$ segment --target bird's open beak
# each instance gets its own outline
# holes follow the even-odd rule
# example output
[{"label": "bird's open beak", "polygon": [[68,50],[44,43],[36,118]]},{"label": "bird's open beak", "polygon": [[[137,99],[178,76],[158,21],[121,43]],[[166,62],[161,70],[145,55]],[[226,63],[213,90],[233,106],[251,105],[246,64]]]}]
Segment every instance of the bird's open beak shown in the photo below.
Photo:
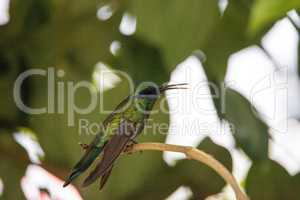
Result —
[{"label": "bird's open beak", "polygon": [[175,84],[163,85],[159,87],[160,94],[161,93],[162,93],[166,91],[166,90],[179,89],[188,89],[187,87],[183,87],[183,86],[187,86],[189,84],[185,83],[180,83],[182,84]]}]

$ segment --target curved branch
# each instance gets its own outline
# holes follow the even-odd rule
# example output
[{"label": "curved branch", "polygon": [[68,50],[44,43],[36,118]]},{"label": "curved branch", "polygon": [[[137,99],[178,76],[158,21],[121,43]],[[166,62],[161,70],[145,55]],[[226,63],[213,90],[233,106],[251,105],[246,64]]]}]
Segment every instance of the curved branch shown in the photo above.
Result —
[{"label": "curved branch", "polygon": [[165,151],[184,153],[188,159],[192,159],[201,162],[205,164],[211,168],[219,174],[233,189],[235,193],[237,200],[249,200],[249,198],[243,193],[234,177],[233,176],[222,164],[210,155],[202,151],[192,147],[175,145],[159,143],[141,143],[137,144],[134,144],[133,146],[126,150],[126,153],[132,153],[140,151],[148,150]]}]

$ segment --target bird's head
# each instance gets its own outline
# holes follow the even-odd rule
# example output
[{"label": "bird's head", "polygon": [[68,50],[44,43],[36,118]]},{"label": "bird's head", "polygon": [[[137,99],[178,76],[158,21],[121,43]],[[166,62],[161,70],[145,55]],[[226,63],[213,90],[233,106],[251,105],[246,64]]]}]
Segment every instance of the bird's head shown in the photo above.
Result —
[{"label": "bird's head", "polygon": [[155,99],[159,98],[159,96],[165,92],[165,91],[175,89],[188,89],[185,87],[181,87],[187,85],[186,83],[182,83],[180,84],[176,84],[162,85],[159,87],[151,85],[144,88],[139,91],[137,96],[140,98]]},{"label": "bird's head", "polygon": [[173,89],[187,89],[184,87],[179,87],[181,86],[188,85],[184,83],[185,84],[172,84],[159,86],[150,85],[152,86],[147,86],[137,91],[137,95],[135,95],[135,97],[137,104],[136,104],[140,109],[144,111],[151,111],[156,101],[165,91]]}]

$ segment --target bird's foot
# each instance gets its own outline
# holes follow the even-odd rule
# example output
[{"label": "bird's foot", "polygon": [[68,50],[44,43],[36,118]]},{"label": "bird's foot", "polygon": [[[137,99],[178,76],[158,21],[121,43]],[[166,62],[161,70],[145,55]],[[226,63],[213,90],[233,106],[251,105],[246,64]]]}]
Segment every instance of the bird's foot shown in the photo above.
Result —
[{"label": "bird's foot", "polygon": [[124,151],[124,153],[129,154],[129,155],[132,154],[132,149],[134,145],[133,141],[132,143],[128,143],[125,148]]},{"label": "bird's foot", "polygon": [[89,145],[88,144],[80,143],[79,144],[83,150],[87,150],[89,147]]},{"label": "bird's foot", "polygon": [[[132,140],[131,138],[130,143],[127,144],[124,150],[124,153],[129,154],[129,155],[132,154],[132,149],[135,144],[138,144],[138,142],[133,139]],[[138,152],[142,153],[142,151],[140,151]]]},{"label": "bird's foot", "polygon": [[139,143],[135,140],[133,139],[129,140],[133,143],[131,144],[137,144]]},{"label": "bird's foot", "polygon": [[[137,144],[139,143],[135,140],[133,139],[131,140],[132,144]],[[144,151],[140,151],[138,152],[142,154],[143,152]]]}]

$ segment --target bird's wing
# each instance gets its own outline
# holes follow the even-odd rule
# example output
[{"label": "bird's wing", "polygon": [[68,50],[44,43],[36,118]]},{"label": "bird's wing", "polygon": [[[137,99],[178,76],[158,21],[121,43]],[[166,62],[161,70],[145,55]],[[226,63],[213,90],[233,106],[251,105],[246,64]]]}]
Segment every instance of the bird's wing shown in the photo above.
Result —
[{"label": "bird's wing", "polygon": [[109,114],[103,122],[102,124],[105,126],[110,122],[115,115],[117,113],[122,112],[123,107],[129,102],[130,98],[130,96],[128,96],[128,97],[124,99],[121,103],[118,104],[113,112]]},{"label": "bird's wing", "polygon": [[104,148],[104,152],[102,160],[100,162],[84,181],[83,185],[81,186],[85,187],[89,185],[94,182],[97,178],[104,175],[112,166],[114,162],[123,151],[125,148],[127,143],[133,138],[134,138],[138,131],[140,131],[140,130],[139,126],[127,120],[123,120],[120,125],[118,129],[116,134],[112,136],[110,140],[107,143]]},{"label": "bird's wing", "polygon": [[101,177],[99,190],[101,190],[103,188],[107,181],[111,173],[113,166],[112,164],[111,167],[106,171],[102,177]]}]

